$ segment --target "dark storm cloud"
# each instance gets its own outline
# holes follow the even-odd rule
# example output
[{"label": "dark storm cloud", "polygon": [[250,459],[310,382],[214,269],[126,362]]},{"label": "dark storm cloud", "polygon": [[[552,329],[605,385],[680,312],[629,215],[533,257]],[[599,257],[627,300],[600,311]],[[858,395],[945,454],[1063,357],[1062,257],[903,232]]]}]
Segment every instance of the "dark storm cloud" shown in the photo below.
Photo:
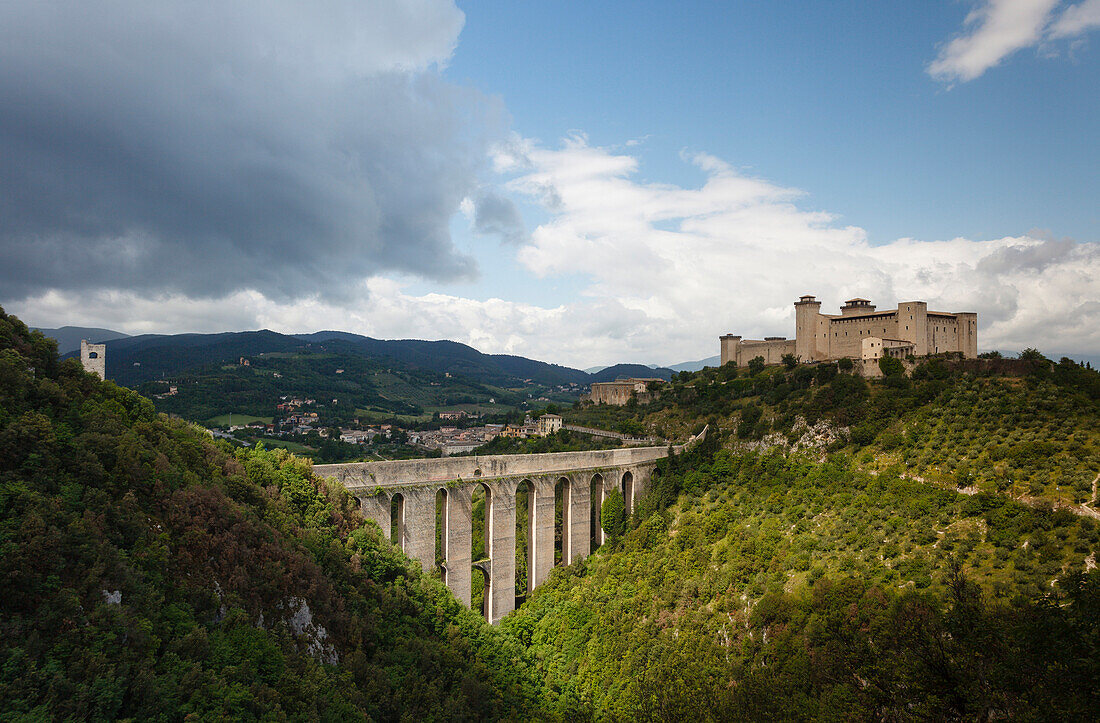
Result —
[{"label": "dark storm cloud", "polygon": [[191,296],[216,296],[247,287],[282,300],[319,291],[334,298],[371,273],[401,271],[434,278],[474,276],[474,263],[453,248],[447,226],[460,201],[474,190],[489,145],[497,136],[499,110],[478,93],[445,82],[433,65],[449,57],[463,18],[450,3],[414,2],[292,4],[266,3],[29,2],[0,4],[0,287],[5,298],[18,298],[47,289],[113,288],[178,291]]},{"label": "dark storm cloud", "polygon": [[491,191],[481,191],[475,201],[474,230],[481,234],[498,234],[504,242],[516,244],[522,243],[527,237],[525,226],[521,215],[513,202],[509,199]]}]

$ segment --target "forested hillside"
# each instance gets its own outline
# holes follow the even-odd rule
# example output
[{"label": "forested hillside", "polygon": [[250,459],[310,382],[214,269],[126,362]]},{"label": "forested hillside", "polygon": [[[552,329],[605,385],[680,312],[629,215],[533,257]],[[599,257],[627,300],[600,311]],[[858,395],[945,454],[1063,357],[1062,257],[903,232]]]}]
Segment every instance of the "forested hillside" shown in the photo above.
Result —
[{"label": "forested hillside", "polygon": [[[467,379],[405,366],[391,360],[367,358],[338,348],[303,348],[290,351],[259,354],[250,358],[247,367],[238,363],[207,365],[171,377],[171,382],[147,382],[137,387],[140,392],[153,398],[158,410],[201,423],[229,412],[270,418],[283,397],[317,399],[317,408],[329,426],[349,423],[353,418],[415,416],[431,420],[432,411],[464,405],[477,405],[503,413],[516,408],[527,395],[478,383]],[[167,395],[172,386],[177,393]]]},{"label": "forested hillside", "polygon": [[518,386],[525,381],[544,386],[588,383],[591,377],[583,371],[511,355],[488,355],[466,345],[451,341],[381,340],[347,332],[331,331],[292,335],[263,330],[210,334],[144,335],[107,340],[107,367],[108,377],[128,387],[194,370],[205,366],[236,362],[239,357],[252,357],[262,353],[295,352],[310,348],[371,359],[384,366],[463,376],[474,382],[498,386]]},{"label": "forested hillside", "polygon": [[775,448],[849,454],[863,469],[876,470],[898,465],[901,473],[973,492],[994,492],[1022,499],[1038,498],[1065,505],[1092,505],[1100,461],[1100,373],[1064,358],[1055,364],[1033,350],[1020,359],[924,360],[906,374],[898,363],[883,379],[867,380],[854,373],[851,363],[738,368],[731,365],[678,375],[653,403],[620,407],[581,405],[565,412],[568,422],[655,434],[670,438],[684,438],[707,423],[724,434],[726,447],[741,450]]},{"label": "forested hillside", "polygon": [[215,334],[146,335],[111,339],[107,342],[107,378],[152,398],[158,410],[204,424],[231,413],[264,419],[272,417],[276,405],[286,397],[318,399],[328,425],[348,424],[356,418],[429,421],[435,411],[463,409],[486,414],[505,414],[519,410],[529,400],[542,398],[568,404],[576,400],[590,376],[582,371],[508,355],[486,355],[466,345],[448,341],[380,340],[344,332],[289,335],[264,330]]},{"label": "forested hillside", "polygon": [[[1100,709],[1100,529],[1094,517],[1091,483],[1099,469],[1097,429],[1100,386],[1093,370],[1040,357],[975,363],[933,360],[870,382],[836,366],[707,370],[678,376],[653,403],[617,408],[578,406],[568,416],[589,426],[633,427],[676,437],[712,425],[705,443],[663,461],[632,515],[614,493],[602,508],[610,541],[585,561],[561,568],[496,629],[455,601],[433,572],[424,574],[359,517],[352,497],[285,450],[233,450],[185,423],[160,416],[143,396],[85,373],[75,360],[58,361],[54,344],[0,311],[0,719],[89,719],[144,718],[454,720],[1095,720]],[[484,556],[484,540],[477,533],[474,558]]]},{"label": "forested hillside", "polygon": [[1090,518],[1023,505],[996,495],[970,496],[888,474],[860,473],[842,461],[823,464],[778,452],[733,454],[713,443],[662,465],[660,478],[630,520],[631,531],[583,563],[559,571],[502,625],[529,646],[561,715],[611,720],[986,720],[990,719],[1093,720],[1100,706],[1100,572],[1087,570],[1100,542],[1096,525]]},{"label": "forested hillside", "polygon": [[866,380],[834,365],[710,369],[678,376],[654,403],[616,407],[580,405],[566,414],[574,422],[611,428],[633,427],[679,437],[711,424],[709,441],[683,457],[662,462],[659,475],[628,523],[629,531],[582,564],[560,571],[503,625],[530,646],[561,714],[579,711],[600,719],[789,719],[842,720],[1013,719],[1094,720],[1100,712],[1100,542],[1092,486],[1099,470],[1100,377],[1092,369],[1030,353],[1020,360],[924,361],[906,374],[895,368],[882,380]]},{"label": "forested hillside", "polygon": [[148,399],[85,373],[74,359],[58,363],[55,344],[0,311],[0,637],[0,718],[106,720],[123,718],[316,719],[321,720],[539,718],[542,685],[520,645],[461,606],[435,578],[424,575],[361,520],[347,491],[314,477],[308,463],[279,450],[232,451],[185,424],[158,417]]}]

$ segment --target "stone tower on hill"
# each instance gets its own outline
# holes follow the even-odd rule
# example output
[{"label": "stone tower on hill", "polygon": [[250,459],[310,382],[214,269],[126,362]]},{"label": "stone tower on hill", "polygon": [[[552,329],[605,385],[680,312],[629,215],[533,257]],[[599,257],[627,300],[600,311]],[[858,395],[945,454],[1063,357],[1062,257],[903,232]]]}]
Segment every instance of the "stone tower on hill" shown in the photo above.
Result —
[{"label": "stone tower on hill", "polygon": [[779,337],[767,337],[763,340],[747,340],[731,333],[720,337],[721,365],[733,360],[741,367],[759,355],[768,364],[779,364],[784,355],[792,354],[801,362],[833,360],[846,357],[871,361],[883,356],[921,356],[949,352],[961,352],[966,359],[977,357],[977,313],[929,311],[925,301],[900,302],[895,310],[879,311],[866,299],[856,298],[846,301],[839,315],[821,314],[821,303],[813,295],[804,295],[795,303],[796,317],[795,340]]},{"label": "stone tower on hill", "polygon": [[85,370],[91,372],[96,373],[101,379],[105,379],[106,359],[106,344],[92,344],[85,340],[81,340],[81,362]]}]

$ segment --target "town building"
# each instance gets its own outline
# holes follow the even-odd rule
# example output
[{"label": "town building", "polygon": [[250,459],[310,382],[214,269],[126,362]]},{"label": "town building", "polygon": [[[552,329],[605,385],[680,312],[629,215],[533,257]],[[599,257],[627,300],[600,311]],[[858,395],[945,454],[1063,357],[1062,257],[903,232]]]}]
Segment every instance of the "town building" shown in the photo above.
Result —
[{"label": "town building", "polygon": [[507,424],[501,429],[500,436],[507,438],[522,438],[526,435],[523,434],[523,428],[521,425]]},{"label": "town building", "polygon": [[376,430],[357,430],[345,428],[341,428],[340,441],[355,444],[365,444],[371,442],[378,433]]},{"label": "town building", "polygon": [[548,436],[555,433],[561,429],[563,421],[562,416],[555,414],[545,414],[537,419],[537,432],[539,436]]},{"label": "town building", "polygon": [[854,298],[846,301],[839,315],[820,313],[821,304],[813,295],[803,295],[795,304],[795,338],[767,337],[762,340],[748,340],[730,333],[720,337],[721,365],[732,361],[742,367],[758,356],[767,364],[778,364],[789,353],[802,363],[847,358],[870,361],[885,356],[904,357],[956,352],[967,358],[977,358],[977,314],[972,312],[941,312],[928,310],[927,303],[922,301],[899,302],[896,309],[880,311],[866,299]]}]

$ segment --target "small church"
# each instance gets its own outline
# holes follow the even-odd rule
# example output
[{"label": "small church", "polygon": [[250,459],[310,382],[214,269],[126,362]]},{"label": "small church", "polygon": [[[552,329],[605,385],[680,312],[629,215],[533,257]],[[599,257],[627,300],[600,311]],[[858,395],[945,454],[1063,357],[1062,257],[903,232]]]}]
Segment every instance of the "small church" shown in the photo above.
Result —
[{"label": "small church", "polygon": [[854,298],[846,301],[838,314],[821,314],[821,303],[812,295],[804,295],[794,304],[796,321],[795,338],[767,337],[762,340],[749,340],[729,333],[720,337],[721,365],[733,361],[742,367],[758,355],[768,364],[778,364],[787,353],[804,363],[848,358],[872,361],[884,356],[903,357],[958,352],[967,358],[977,358],[977,314],[973,312],[950,312],[930,311],[924,301],[899,302],[896,308],[880,311],[868,299]]}]

